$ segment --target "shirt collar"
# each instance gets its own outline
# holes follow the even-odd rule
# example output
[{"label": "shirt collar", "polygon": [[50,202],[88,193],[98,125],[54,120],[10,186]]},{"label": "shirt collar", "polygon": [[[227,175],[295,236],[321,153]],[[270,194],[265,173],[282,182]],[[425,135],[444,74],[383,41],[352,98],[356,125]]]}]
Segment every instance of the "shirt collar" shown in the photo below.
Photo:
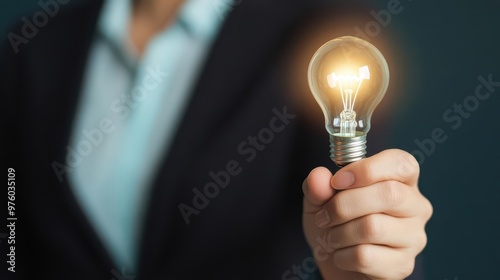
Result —
[{"label": "shirt collar", "polygon": [[128,36],[128,28],[132,10],[131,1],[125,0],[106,0],[103,5],[101,13],[98,22],[97,29],[97,33],[111,48],[121,61],[131,68],[133,68],[137,62],[135,58],[133,48]]},{"label": "shirt collar", "polygon": [[[233,0],[184,0],[186,1],[181,8],[177,18],[173,24],[179,24],[184,27],[189,34],[198,39],[203,40],[209,40],[215,37],[216,33],[227,14],[231,9],[233,4]],[[128,36],[128,28],[131,16],[132,8],[131,0],[106,0],[103,7],[98,23],[98,31],[101,36],[116,49],[118,50],[121,56],[124,56],[125,62],[129,62],[133,61],[132,57],[133,51],[132,45]]]},{"label": "shirt collar", "polygon": [[186,25],[187,30],[194,36],[203,40],[208,40],[214,37],[221,24],[224,20],[228,11],[231,9],[232,0],[187,0],[187,1],[182,8],[179,14],[178,20],[182,23]]}]

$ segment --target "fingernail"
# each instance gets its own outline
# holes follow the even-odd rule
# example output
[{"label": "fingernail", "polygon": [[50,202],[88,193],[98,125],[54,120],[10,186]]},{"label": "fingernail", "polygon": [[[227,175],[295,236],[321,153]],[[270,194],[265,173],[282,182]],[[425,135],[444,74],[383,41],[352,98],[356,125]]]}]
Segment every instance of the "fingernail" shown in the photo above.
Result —
[{"label": "fingernail", "polygon": [[323,227],[329,224],[330,222],[330,217],[326,209],[322,209],[324,210],[320,210],[315,216],[315,222],[318,227]]},{"label": "fingernail", "polygon": [[332,182],[332,184],[333,188],[341,190],[342,189],[346,189],[349,187],[354,183],[355,179],[353,173],[349,172],[343,172],[333,177]]}]

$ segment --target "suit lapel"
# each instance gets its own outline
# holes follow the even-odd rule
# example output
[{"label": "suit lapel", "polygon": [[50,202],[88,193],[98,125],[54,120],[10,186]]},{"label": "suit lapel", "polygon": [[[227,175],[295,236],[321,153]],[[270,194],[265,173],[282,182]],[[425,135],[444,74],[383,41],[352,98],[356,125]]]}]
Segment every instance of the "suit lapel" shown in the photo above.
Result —
[{"label": "suit lapel", "polygon": [[91,254],[104,273],[108,274],[114,266],[113,262],[84,214],[72,192],[65,174],[61,182],[54,174],[52,163],[57,162],[65,164],[70,133],[80,95],[83,75],[102,0],[94,0],[86,2],[77,3],[60,14],[43,32],[43,41],[38,42],[34,41],[30,47],[31,55],[36,58],[37,63],[30,65],[30,73],[35,73],[30,79],[35,86],[37,94],[32,96],[33,102],[29,103],[41,107],[32,111],[39,115],[33,117],[39,121],[33,129],[36,135],[45,135],[48,143],[47,149],[40,149],[39,156],[42,162],[41,166],[51,170],[44,170],[45,178],[49,181],[48,186],[56,186],[49,191],[54,194],[55,198],[61,205],[68,228],[76,232],[77,242],[81,242],[91,248]]}]

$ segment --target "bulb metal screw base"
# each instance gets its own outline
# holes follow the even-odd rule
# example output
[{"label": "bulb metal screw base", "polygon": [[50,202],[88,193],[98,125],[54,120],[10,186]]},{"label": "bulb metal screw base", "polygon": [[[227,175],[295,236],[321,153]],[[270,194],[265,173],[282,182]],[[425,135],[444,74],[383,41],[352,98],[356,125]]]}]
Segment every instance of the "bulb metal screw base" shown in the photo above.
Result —
[{"label": "bulb metal screw base", "polygon": [[330,135],[331,158],[335,163],[338,167],[343,167],[351,163],[359,160],[365,158],[366,150],[366,134],[360,132],[356,132],[356,137],[346,137],[342,136]]}]

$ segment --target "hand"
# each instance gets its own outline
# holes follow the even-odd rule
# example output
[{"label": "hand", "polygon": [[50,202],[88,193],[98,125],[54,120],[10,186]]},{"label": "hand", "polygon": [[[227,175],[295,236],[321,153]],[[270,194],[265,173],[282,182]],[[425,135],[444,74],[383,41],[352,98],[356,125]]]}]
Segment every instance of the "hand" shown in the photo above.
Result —
[{"label": "hand", "polygon": [[303,225],[307,240],[313,251],[316,262],[324,278],[341,280],[360,279],[403,279],[412,273],[416,257],[426,245],[427,237],[424,228],[433,211],[430,203],[420,192],[418,188],[419,165],[413,156],[401,150],[387,150],[378,154],[351,164],[341,169],[333,177],[328,169],[321,167],[314,169],[303,183],[304,200]]}]

